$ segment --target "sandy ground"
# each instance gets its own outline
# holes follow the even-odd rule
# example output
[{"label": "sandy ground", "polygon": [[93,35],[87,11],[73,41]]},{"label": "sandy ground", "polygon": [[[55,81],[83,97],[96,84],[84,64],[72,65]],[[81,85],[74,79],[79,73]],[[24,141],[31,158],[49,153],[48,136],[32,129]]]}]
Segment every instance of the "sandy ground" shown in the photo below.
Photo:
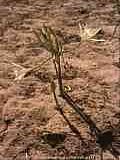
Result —
[{"label": "sandy ground", "polygon": [[[40,63],[49,56],[45,49],[31,44],[38,42],[32,31],[40,28],[45,23],[52,27],[56,32],[63,44],[65,61],[69,64],[67,69],[63,69],[63,79],[65,84],[70,86],[72,90],[69,94],[84,110],[92,119],[101,130],[111,125],[116,126],[120,125],[119,86],[119,68],[118,64],[119,58],[118,29],[113,39],[112,36],[115,25],[119,17],[115,8],[115,3],[111,0],[75,0],[5,0],[0,0],[0,160],[39,160],[46,159],[49,157],[54,157],[87,156],[95,154],[99,158],[99,148],[94,139],[90,134],[88,127],[84,122],[65,102],[61,100],[61,104],[64,106],[63,109],[70,121],[77,127],[80,132],[85,144],[76,137],[71,131],[63,118],[55,108],[55,103],[52,94],[50,90],[49,77],[53,76],[55,80],[56,78],[52,63],[50,62],[43,66],[35,75],[31,75],[18,82],[14,81],[15,76],[14,72],[17,68],[10,63],[18,64],[26,68],[29,68]],[[82,21],[93,27],[102,27],[102,37],[106,42],[85,42],[81,43],[79,35],[78,21]],[[53,148],[48,144],[43,142],[41,138],[42,133],[46,131],[57,133],[65,133],[66,137],[64,141],[60,146]],[[113,159],[112,155],[106,152],[103,159],[108,160]],[[8,123],[7,127],[3,121],[4,119]]]}]

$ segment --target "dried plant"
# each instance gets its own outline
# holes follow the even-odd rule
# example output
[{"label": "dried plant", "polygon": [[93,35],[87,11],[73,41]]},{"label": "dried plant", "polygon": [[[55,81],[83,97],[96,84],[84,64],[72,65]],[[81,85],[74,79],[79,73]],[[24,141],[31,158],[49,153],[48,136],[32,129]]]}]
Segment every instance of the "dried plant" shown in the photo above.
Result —
[{"label": "dried plant", "polygon": [[[97,142],[103,150],[109,150],[116,158],[118,155],[118,153],[111,145],[113,141],[112,134],[110,134],[106,131],[101,131],[96,125],[92,119],[85,113],[83,111],[79,105],[72,100],[72,99],[64,89],[62,81],[62,77],[61,62],[61,56],[63,55],[62,46],[60,42],[58,40],[55,33],[54,32],[50,27],[44,26],[43,27],[40,31],[40,36],[37,36],[39,35],[35,33],[39,40],[39,41],[48,52],[50,52],[53,58],[53,62],[56,73],[57,76],[59,89],[61,97],[66,100],[67,103],[75,110],[77,114],[79,114],[88,126],[92,133],[94,132],[95,136],[96,136]],[[60,107],[55,91],[56,87],[52,79],[51,80],[51,86],[54,97],[57,107],[58,110],[68,124],[71,129],[76,135],[80,137],[80,133],[79,132],[69,121],[64,114],[61,107]],[[84,28],[82,28],[81,35],[82,33],[82,38],[85,40],[93,40],[92,37],[93,37],[101,30],[99,29],[94,29],[96,30],[89,29],[86,27]],[[106,135],[109,135],[110,140],[106,143],[104,139],[105,139]],[[111,147],[108,147],[109,146]]]},{"label": "dried plant", "polygon": [[88,27],[88,25],[87,24],[79,23],[79,29],[81,40],[82,41],[106,41],[102,39],[97,39],[95,38],[97,34],[101,31],[101,28],[92,28]]},{"label": "dried plant", "polygon": [[[47,60],[47,61],[51,59],[52,58],[58,81],[58,84],[61,97],[67,102],[72,109],[74,109],[77,114],[79,114],[79,115],[89,127],[90,131],[95,134],[96,138],[96,142],[99,144],[103,151],[104,150],[109,150],[116,158],[119,154],[112,145],[113,141],[113,135],[111,131],[101,131],[96,125],[92,119],[85,113],[84,112],[80,105],[79,105],[75,102],[73,100],[64,89],[62,81],[62,77],[61,60],[61,56],[63,56],[63,49],[62,45],[59,41],[54,31],[49,27],[44,25],[39,31],[39,33],[35,31],[34,32],[39,42],[50,54],[50,59]],[[82,40],[87,40],[100,41],[104,41],[102,40],[93,39],[96,35],[101,29],[96,29],[88,28],[87,26],[83,26],[80,24],[79,23],[80,31],[80,35]],[[58,110],[70,127],[73,132],[80,137],[80,134],[78,130],[72,125],[71,124],[64,114],[61,107],[60,107],[55,91],[56,87],[54,82],[52,78],[51,79],[51,86],[54,97],[57,107]],[[22,68],[23,72],[20,75],[16,74],[18,78],[16,79],[22,79],[20,78],[26,75],[24,72],[24,68]],[[35,71],[36,68],[38,69],[40,66],[38,68],[36,67],[31,69],[30,71]],[[106,137],[110,139],[106,142]],[[29,73],[29,71],[26,71],[26,73]]]},{"label": "dried plant", "polygon": [[[72,100],[72,99],[67,93],[64,89],[62,81],[61,68],[61,63],[60,58],[61,54],[59,54],[59,50],[57,50],[58,52],[57,54],[56,50],[51,49],[50,52],[51,52],[53,56],[55,56],[55,60],[53,62],[55,69],[58,80],[58,82],[60,93],[62,98],[65,99],[68,104],[75,110],[77,114],[79,114],[82,118],[87,124],[92,133],[94,132],[94,133],[96,137],[96,141],[100,146],[102,149],[103,150],[108,150],[117,158],[119,154],[117,150],[112,147],[114,146],[111,145],[113,141],[113,135],[112,133],[105,130],[106,131],[101,131],[96,125],[92,119],[85,113],[83,111],[79,105]],[[54,97],[57,107],[58,110],[68,124],[72,131],[80,138],[80,133],[69,121],[63,112],[58,101],[55,91],[56,87],[53,81],[51,82],[51,86]],[[54,46],[55,41],[57,41],[58,47],[59,49],[59,44],[57,38],[52,42],[51,46]],[[107,142],[105,141],[106,135],[109,136],[109,140]],[[98,32],[99,31],[94,31],[94,33],[93,35]],[[52,53],[52,52],[56,51],[54,52],[56,53]],[[115,135],[114,137],[116,137]],[[53,34],[53,31],[52,32]],[[60,47],[61,49],[61,46]],[[61,51],[62,53],[62,50]]]}]

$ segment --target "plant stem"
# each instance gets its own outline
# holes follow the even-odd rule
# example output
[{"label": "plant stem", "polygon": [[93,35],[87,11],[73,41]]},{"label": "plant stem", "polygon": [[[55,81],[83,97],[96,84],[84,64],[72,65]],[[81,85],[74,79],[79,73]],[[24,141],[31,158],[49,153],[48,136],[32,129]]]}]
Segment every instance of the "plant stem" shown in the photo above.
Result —
[{"label": "plant stem", "polygon": [[53,59],[54,66],[58,80],[59,89],[61,97],[63,94],[63,90],[64,92],[63,87],[62,77],[61,64],[61,60],[60,56],[58,57],[54,60]]},{"label": "plant stem", "polygon": [[[69,126],[73,133],[75,133],[77,137],[81,140],[83,140],[81,141],[85,143],[84,144],[86,143],[84,142],[82,137],[81,136],[80,132],[78,130],[75,126],[71,124],[67,117],[65,115],[59,103],[56,95],[55,90],[53,90],[53,93],[54,99],[56,103],[57,109],[60,113]],[[53,83],[54,83],[54,82],[53,81]]]},{"label": "plant stem", "polygon": [[55,64],[56,73],[58,78],[58,82],[60,93],[63,99],[65,99],[68,104],[78,113],[89,126],[92,132],[94,131],[97,136],[100,132],[99,128],[97,128],[96,124],[91,120],[89,116],[85,114],[79,105],[75,103],[69,95],[65,92],[63,88],[62,78],[61,63],[60,58],[61,57],[57,58],[57,67]]},{"label": "plant stem", "polygon": [[89,126],[91,131],[93,132],[94,131],[97,136],[100,132],[99,128],[96,126],[96,125],[90,118],[87,114],[85,114],[78,104],[74,102],[70,96],[65,92],[63,93],[63,97],[72,108],[79,114],[82,118]]}]

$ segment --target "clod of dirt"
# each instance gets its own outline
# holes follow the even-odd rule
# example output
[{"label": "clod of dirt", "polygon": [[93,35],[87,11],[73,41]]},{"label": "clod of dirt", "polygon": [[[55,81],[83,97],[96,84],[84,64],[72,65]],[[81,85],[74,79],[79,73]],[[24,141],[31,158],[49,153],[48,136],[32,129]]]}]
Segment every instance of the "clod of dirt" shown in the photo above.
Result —
[{"label": "clod of dirt", "polygon": [[101,147],[101,148],[105,149],[109,147],[107,146],[110,146],[112,144],[113,136],[113,132],[110,130],[106,131],[105,131],[100,134],[97,138],[98,138],[97,141],[97,143],[99,143]]},{"label": "clod of dirt", "polygon": [[66,135],[62,133],[47,133],[49,134],[45,134],[40,137],[44,140],[44,142],[48,144],[52,147],[54,148],[55,147],[64,142],[64,141],[66,137]]}]

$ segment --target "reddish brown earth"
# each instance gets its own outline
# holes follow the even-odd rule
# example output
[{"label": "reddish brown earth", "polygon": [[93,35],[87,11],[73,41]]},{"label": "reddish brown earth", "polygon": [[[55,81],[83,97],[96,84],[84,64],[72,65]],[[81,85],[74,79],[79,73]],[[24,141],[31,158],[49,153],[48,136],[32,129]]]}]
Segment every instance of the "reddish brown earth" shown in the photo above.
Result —
[{"label": "reddish brown earth", "polygon": [[[80,156],[84,155],[87,156],[95,154],[99,157],[99,147],[91,136],[88,127],[65,102],[61,100],[61,104],[65,106],[63,109],[69,119],[79,130],[86,145],[79,140],[71,131],[63,118],[55,108],[55,103],[50,90],[49,75],[55,77],[55,73],[51,62],[43,66],[36,75],[31,75],[18,82],[13,81],[15,77],[14,73],[15,67],[11,63],[13,62],[27,68],[32,67],[38,64],[48,57],[48,53],[41,47],[33,48],[32,43],[38,41],[31,30],[38,29],[45,23],[51,26],[55,29],[63,43],[65,60],[69,64],[67,70],[63,69],[63,79],[65,84],[70,86],[72,90],[69,94],[75,101],[81,105],[85,112],[88,114],[101,130],[111,125],[116,126],[120,125],[119,87],[119,67],[115,65],[118,61],[119,54],[118,33],[118,29],[113,39],[112,36],[115,25],[119,17],[116,10],[114,1],[110,0],[58,0],[0,0],[0,160],[37,160],[48,159],[48,157],[61,157]],[[103,32],[102,37],[106,42],[80,42],[78,23],[81,20],[92,27],[101,27]],[[65,132],[67,136],[63,144],[54,149],[48,144],[43,143],[41,136],[43,131],[47,131],[57,133],[61,133]],[[104,155],[104,159],[107,160],[113,159],[113,157],[108,151]],[[9,122],[7,127],[3,120]]]}]

